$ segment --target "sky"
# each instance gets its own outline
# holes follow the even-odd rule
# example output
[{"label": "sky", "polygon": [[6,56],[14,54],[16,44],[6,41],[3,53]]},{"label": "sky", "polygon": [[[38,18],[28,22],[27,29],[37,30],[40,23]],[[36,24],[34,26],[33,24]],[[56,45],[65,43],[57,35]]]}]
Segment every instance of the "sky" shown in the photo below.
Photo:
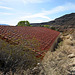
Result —
[{"label": "sky", "polygon": [[16,24],[20,21],[28,20],[30,23],[36,23],[47,22],[55,19],[56,18],[57,18],[66,14],[75,13],[75,0],[0,0],[0,24],[8,24],[12,26],[18,25]]}]

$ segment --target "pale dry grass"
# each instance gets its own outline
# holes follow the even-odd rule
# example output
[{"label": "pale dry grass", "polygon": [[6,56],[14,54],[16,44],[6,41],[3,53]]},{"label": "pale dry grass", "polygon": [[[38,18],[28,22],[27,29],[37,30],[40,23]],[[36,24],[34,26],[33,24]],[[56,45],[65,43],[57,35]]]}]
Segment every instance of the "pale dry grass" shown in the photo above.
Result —
[{"label": "pale dry grass", "polygon": [[68,38],[66,38],[62,41],[64,42],[60,42],[58,47],[57,48],[55,52],[51,52],[49,51],[44,58],[44,60],[42,62],[43,65],[47,74],[48,75],[67,75],[68,73],[67,68],[68,70],[67,66],[72,62],[70,58],[68,58],[68,54],[69,55],[73,53],[75,53],[75,40]]},{"label": "pale dry grass", "polygon": [[63,43],[63,45],[72,45],[73,43],[74,42],[69,39],[66,39]]},{"label": "pale dry grass", "polygon": [[75,40],[73,40],[73,44],[75,47]]}]

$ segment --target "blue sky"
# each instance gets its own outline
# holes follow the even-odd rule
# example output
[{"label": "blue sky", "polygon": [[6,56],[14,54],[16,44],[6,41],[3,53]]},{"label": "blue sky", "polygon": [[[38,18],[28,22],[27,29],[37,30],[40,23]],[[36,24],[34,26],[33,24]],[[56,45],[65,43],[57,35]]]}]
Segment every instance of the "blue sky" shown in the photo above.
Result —
[{"label": "blue sky", "polygon": [[45,22],[49,21],[54,20],[54,19],[66,14],[73,13],[75,13],[75,0],[0,0],[0,24],[3,24],[16,25],[19,21],[23,20],[27,20],[31,23],[36,23]]}]

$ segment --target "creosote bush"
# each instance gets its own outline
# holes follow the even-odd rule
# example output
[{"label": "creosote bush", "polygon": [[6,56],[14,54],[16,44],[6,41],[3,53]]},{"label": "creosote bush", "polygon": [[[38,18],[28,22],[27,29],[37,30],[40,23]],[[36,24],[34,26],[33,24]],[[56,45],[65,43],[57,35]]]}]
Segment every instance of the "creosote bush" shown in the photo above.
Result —
[{"label": "creosote bush", "polygon": [[38,62],[41,60],[37,58],[37,60],[35,56],[37,54],[35,53],[31,50],[32,49],[28,47],[30,46],[27,46],[24,44],[12,45],[0,39],[0,71],[2,71],[4,75],[6,75],[6,72],[7,74],[10,70],[12,73],[12,75],[14,75],[14,73],[19,71],[20,70],[26,70],[35,66],[36,66],[37,62]]}]

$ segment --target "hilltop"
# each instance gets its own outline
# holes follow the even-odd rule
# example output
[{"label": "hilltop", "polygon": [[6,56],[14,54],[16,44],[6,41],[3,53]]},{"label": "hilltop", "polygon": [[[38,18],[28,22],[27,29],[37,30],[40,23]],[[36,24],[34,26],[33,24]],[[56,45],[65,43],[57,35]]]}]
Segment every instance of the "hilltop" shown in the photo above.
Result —
[{"label": "hilltop", "polygon": [[58,29],[60,30],[58,31],[63,31],[64,29],[71,28],[75,28],[75,13],[70,13],[72,14],[67,14],[58,18],[55,19],[55,20],[47,22],[39,23],[33,23],[30,25],[37,26],[44,25],[48,25],[56,27]]}]

